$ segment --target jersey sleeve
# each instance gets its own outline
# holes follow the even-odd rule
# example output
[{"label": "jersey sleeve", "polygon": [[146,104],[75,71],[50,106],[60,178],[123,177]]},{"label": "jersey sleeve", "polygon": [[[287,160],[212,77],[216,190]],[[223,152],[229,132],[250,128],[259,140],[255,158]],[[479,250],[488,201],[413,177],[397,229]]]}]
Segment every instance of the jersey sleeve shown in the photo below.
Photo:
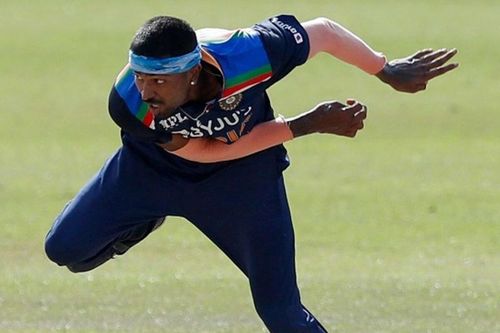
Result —
[{"label": "jersey sleeve", "polygon": [[272,67],[272,77],[268,82],[269,86],[283,78],[296,67],[305,63],[308,57],[310,48],[309,41],[306,31],[294,16],[286,15],[279,15],[251,27],[259,33],[262,40]]}]

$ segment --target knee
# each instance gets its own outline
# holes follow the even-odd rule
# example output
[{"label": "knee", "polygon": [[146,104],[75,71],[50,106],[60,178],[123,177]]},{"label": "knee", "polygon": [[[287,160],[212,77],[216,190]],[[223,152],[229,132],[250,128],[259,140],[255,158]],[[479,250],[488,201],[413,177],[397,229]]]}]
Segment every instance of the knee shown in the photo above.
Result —
[{"label": "knee", "polygon": [[64,232],[61,232],[62,226],[65,222],[66,219],[64,217],[69,205],[72,204],[70,200],[64,207],[60,214],[56,218],[54,222],[46,236],[44,246],[45,252],[48,258],[52,261],[56,263],[61,266],[65,266],[69,261],[69,257],[67,249],[67,242],[65,239]]},{"label": "knee", "polygon": [[62,222],[65,222],[62,216],[59,216],[45,238],[44,248],[46,254],[49,259],[60,266],[67,266],[85,259],[86,254],[85,252],[85,248],[79,239],[78,233],[73,230],[64,227]]},{"label": "knee", "polygon": [[[70,241],[62,236],[54,234],[49,234],[45,241],[45,251],[48,258],[52,261],[60,266],[64,266],[74,273],[87,272],[107,260],[101,260],[97,265],[92,261],[87,263],[85,255],[79,247],[75,246],[76,242]],[[112,254],[107,258],[107,259],[111,258]]]},{"label": "knee", "polygon": [[60,235],[57,234],[57,233],[50,231],[45,240],[45,252],[48,258],[52,261],[61,266],[65,266],[69,264],[74,261],[70,250],[68,242]]}]

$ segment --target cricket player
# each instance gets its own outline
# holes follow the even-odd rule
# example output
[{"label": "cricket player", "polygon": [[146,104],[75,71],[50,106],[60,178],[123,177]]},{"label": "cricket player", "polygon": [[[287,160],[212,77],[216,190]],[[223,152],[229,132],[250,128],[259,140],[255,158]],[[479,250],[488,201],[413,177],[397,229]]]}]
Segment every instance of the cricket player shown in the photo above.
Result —
[{"label": "cricket player", "polygon": [[287,118],[274,113],[266,90],[320,52],[325,52],[374,76],[398,90],[412,93],[425,89],[428,81],[457,67],[447,62],[456,54],[456,50],[422,50],[409,57],[388,62],[383,54],[375,51],[347,29],[327,18],[317,18],[300,24],[294,16],[279,15],[247,28],[231,30],[209,28],[194,31],[188,23],[178,18],[163,16],[151,18],[137,31],[130,45],[128,62],[116,79],[109,96],[109,113],[121,130],[122,145],[100,170],[63,209],[47,235],[45,249],[50,260],[75,272],[88,271],[125,252],[161,225],[167,216],[181,216],[191,222],[228,256],[248,278],[256,311],[271,333],[327,332],[301,301],[296,276],[293,228],[282,175],[289,162],[283,143],[312,133],[326,133],[354,137],[362,127],[367,114],[367,106],[356,100],[323,102],[298,116]]}]

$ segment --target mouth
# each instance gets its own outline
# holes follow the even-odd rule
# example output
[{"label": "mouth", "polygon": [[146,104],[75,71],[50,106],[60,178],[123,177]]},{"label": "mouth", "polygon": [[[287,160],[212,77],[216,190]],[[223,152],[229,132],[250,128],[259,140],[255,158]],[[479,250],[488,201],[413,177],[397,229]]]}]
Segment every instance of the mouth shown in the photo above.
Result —
[{"label": "mouth", "polygon": [[148,103],[148,108],[151,113],[153,113],[154,116],[158,116],[160,114],[161,110],[161,105],[158,103]]}]

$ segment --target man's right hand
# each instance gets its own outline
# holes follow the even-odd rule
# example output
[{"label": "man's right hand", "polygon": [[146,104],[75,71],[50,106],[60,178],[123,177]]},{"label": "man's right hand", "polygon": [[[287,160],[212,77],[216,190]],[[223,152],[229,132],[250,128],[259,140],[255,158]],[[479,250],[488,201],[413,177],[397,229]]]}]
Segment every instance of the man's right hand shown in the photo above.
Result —
[{"label": "man's right hand", "polygon": [[352,100],[347,100],[346,104],[336,101],[323,102],[308,112],[302,114],[287,121],[294,137],[297,137],[313,133],[327,133],[350,137],[354,137],[360,129],[364,126],[363,122],[367,115],[367,107],[358,101]]}]

